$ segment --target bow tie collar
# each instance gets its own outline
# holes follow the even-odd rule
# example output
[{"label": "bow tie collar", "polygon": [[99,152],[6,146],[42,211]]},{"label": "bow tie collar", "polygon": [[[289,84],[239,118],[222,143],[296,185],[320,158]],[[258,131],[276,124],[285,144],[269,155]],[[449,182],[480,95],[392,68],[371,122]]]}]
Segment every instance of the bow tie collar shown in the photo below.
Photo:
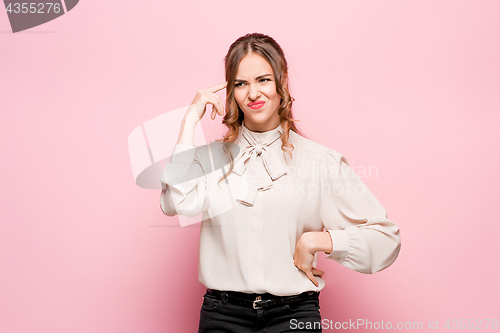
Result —
[{"label": "bow tie collar", "polygon": [[240,176],[243,176],[240,189],[236,201],[247,206],[253,206],[258,190],[264,191],[274,187],[274,181],[287,174],[288,168],[283,151],[281,148],[281,136],[283,129],[279,124],[277,128],[264,132],[256,132],[250,131],[243,123],[240,128],[239,139],[240,152],[234,161],[234,165],[233,172]]}]

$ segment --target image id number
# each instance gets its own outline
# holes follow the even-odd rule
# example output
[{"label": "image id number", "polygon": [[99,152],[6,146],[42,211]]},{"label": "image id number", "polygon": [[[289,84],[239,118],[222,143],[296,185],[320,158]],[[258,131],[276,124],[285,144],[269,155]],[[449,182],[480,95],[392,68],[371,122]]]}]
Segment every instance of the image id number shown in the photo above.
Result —
[{"label": "image id number", "polygon": [[[39,13],[43,14],[52,12],[55,13],[61,13],[61,7],[60,3],[9,3],[5,10],[9,13],[16,13],[14,14],[23,13]],[[37,4],[39,8],[37,12]],[[44,6],[47,5],[47,8]],[[43,10],[46,9],[46,11]]]},{"label": "image id number", "polygon": [[469,320],[463,319],[451,319],[453,320],[447,319],[443,327],[450,329],[489,329],[487,328],[494,329],[498,329],[498,323],[497,319],[467,319]]}]

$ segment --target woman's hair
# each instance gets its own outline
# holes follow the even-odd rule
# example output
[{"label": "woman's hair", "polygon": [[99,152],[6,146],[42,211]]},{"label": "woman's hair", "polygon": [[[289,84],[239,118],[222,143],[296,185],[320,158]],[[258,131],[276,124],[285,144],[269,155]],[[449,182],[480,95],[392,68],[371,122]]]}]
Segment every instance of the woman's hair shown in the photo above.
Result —
[{"label": "woman's hair", "polygon": [[238,138],[240,127],[244,119],[244,114],[235,100],[234,95],[235,80],[241,60],[250,53],[254,53],[263,57],[269,63],[273,70],[277,93],[281,96],[281,102],[278,111],[280,121],[283,131],[281,136],[282,146],[282,150],[291,156],[291,152],[285,149],[293,150],[294,148],[292,144],[288,142],[290,130],[303,136],[300,130],[296,127],[292,112],[292,104],[294,100],[289,93],[288,84],[288,65],[283,50],[272,37],[259,33],[250,33],[239,38],[231,45],[227,54],[224,60],[225,66],[225,78],[227,82],[226,91],[226,105],[225,109],[226,113],[222,123],[228,127],[228,131],[224,136],[222,140],[224,143],[223,148],[230,161],[230,167],[228,172],[219,181],[225,179],[231,172],[234,166],[232,154],[228,146]]}]

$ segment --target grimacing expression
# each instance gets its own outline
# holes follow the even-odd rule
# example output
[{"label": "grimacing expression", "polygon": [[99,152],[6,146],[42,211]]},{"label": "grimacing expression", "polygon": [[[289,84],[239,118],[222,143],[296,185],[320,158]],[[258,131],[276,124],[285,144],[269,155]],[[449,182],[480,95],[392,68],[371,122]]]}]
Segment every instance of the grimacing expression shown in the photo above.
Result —
[{"label": "grimacing expression", "polygon": [[[279,118],[278,111],[282,97],[277,92],[273,69],[266,59],[255,53],[248,53],[241,61],[239,65],[235,81],[234,92],[234,97],[241,110],[243,111],[245,124],[250,130],[261,131],[266,131],[276,128],[279,124]],[[263,102],[259,109],[257,105],[252,108],[249,104],[253,102]]]}]

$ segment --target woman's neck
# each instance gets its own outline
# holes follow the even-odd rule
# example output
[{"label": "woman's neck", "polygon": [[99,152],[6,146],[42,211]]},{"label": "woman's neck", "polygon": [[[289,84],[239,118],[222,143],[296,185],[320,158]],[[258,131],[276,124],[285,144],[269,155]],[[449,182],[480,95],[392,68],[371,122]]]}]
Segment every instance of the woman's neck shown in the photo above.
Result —
[{"label": "woman's neck", "polygon": [[277,121],[269,121],[265,123],[260,123],[262,124],[250,122],[244,120],[243,123],[246,128],[250,131],[256,133],[263,133],[272,131],[278,127],[279,125],[279,119],[278,117]]}]

